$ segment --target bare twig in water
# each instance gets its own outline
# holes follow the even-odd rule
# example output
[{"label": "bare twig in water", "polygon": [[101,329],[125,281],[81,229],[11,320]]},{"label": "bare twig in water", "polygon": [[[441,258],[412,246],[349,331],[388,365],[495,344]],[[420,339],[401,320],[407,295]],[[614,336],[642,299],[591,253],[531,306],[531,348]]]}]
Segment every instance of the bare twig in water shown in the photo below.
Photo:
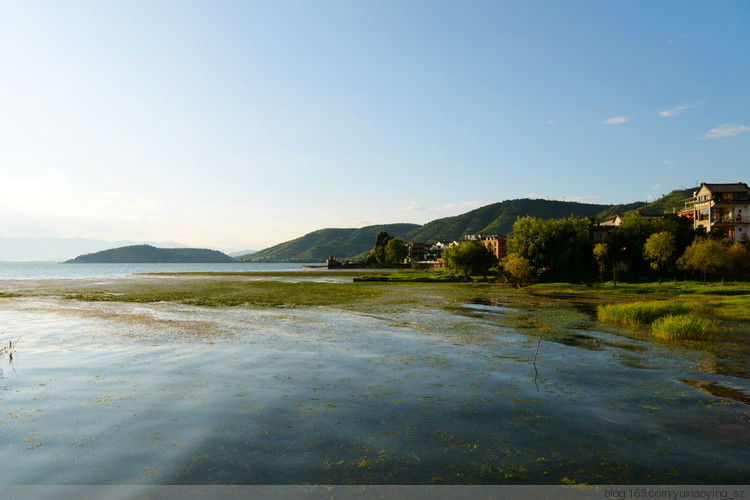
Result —
[{"label": "bare twig in water", "polygon": [[541,338],[540,336],[538,342],[534,357],[533,362],[534,367],[537,356],[541,340]]}]

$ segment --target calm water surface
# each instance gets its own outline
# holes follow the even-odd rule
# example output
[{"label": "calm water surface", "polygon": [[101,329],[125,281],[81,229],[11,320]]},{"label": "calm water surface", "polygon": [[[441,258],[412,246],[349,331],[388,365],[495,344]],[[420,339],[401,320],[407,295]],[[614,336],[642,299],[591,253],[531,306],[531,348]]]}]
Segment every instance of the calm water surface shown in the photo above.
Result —
[{"label": "calm water surface", "polygon": [[211,264],[86,264],[73,263],[69,264],[50,262],[0,262],[0,280],[7,279],[64,279],[87,278],[121,276],[137,273],[211,272],[275,271],[285,271],[302,270],[302,266],[317,265],[322,264],[282,263],[233,263]]},{"label": "calm water surface", "polygon": [[[542,341],[535,368],[531,363],[539,337],[500,326],[486,312],[502,315],[507,311],[484,304],[466,304],[465,313],[428,309],[380,317],[326,308],[275,310],[194,307],[170,304],[92,304],[34,299],[0,301],[0,347],[14,341],[13,359],[0,358],[0,484],[398,484],[465,483],[520,484],[600,483],[746,484],[750,463],[750,406],[739,399],[750,392],[747,378],[716,374],[714,359],[593,330],[578,331],[565,342]],[[736,397],[719,397],[704,388],[725,387]]]}]

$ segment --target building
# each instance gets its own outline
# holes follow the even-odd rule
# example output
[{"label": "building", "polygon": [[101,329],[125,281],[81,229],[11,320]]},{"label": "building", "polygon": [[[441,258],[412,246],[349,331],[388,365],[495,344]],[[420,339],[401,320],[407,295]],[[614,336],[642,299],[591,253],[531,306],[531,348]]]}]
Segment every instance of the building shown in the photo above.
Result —
[{"label": "building", "polygon": [[428,243],[415,242],[411,242],[407,244],[408,256],[408,262],[418,262],[426,260],[426,257],[432,246],[432,244]]},{"label": "building", "polygon": [[492,252],[499,261],[507,256],[507,244],[506,239],[496,236],[491,236],[482,238],[481,242]]},{"label": "building", "polygon": [[724,234],[725,238],[731,241],[747,241],[750,230],[750,189],[746,183],[739,182],[734,184],[712,184],[702,183],[699,189],[693,196],[685,201],[685,208],[680,211],[679,215],[692,221],[694,229],[703,229],[707,232],[718,230]]},{"label": "building", "polygon": [[[621,225],[625,216],[617,213],[614,217],[598,222],[592,227],[592,234],[594,243],[606,242],[608,237],[608,233]],[[672,220],[678,223],[684,224],[686,222],[684,218],[672,213],[660,214],[645,214],[641,212],[632,212],[647,220]]]}]

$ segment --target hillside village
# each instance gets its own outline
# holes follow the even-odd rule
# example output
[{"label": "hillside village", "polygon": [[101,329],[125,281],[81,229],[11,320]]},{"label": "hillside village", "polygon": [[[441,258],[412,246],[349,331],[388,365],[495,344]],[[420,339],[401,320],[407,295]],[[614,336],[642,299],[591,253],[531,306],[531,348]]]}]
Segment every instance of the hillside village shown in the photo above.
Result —
[{"label": "hillside village", "polygon": [[[750,187],[744,182],[730,184],[704,183],[690,197],[683,200],[684,207],[671,213],[657,214],[639,214],[646,219],[663,219],[672,220],[696,230],[701,230],[707,233],[722,234],[725,240],[733,242],[747,242],[750,231]],[[479,241],[500,261],[507,255],[507,240],[505,236],[476,234],[478,235],[466,235],[462,238],[448,241],[426,242],[411,242],[407,243],[408,253],[404,263],[411,264],[419,264],[429,267],[437,267],[441,265],[441,256],[444,249],[464,241]],[[623,220],[623,214],[616,214],[611,217],[597,222],[593,230],[593,242],[606,242],[610,231],[614,228],[619,227]],[[338,265],[334,259],[328,262],[329,267]]]}]

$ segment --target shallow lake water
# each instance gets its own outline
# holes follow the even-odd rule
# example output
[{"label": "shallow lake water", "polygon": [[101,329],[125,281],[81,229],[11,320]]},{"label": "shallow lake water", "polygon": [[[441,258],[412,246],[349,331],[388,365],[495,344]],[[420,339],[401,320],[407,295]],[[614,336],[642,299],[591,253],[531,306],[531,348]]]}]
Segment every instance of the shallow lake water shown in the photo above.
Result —
[{"label": "shallow lake water", "polygon": [[[491,319],[513,310],[478,300],[454,311],[425,307],[384,316],[329,308],[282,309],[206,308],[174,304],[87,304],[49,299],[7,299],[0,302],[0,346],[14,343],[0,360],[0,484],[573,484],[745,484],[750,470],[750,407],[742,398],[750,394],[748,379],[718,373],[706,356],[591,329],[573,332],[567,340],[541,341],[533,332],[508,328]],[[723,387],[731,397],[720,397],[706,387]]]}]

